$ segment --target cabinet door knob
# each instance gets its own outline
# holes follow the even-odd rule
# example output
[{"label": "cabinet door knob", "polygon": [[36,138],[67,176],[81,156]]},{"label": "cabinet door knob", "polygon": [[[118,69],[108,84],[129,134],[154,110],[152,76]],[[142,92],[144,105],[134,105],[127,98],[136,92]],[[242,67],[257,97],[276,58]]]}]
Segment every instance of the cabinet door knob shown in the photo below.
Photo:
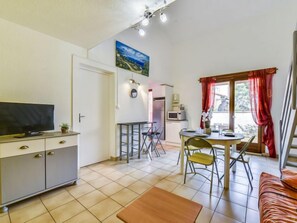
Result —
[{"label": "cabinet door knob", "polygon": [[66,142],[67,141],[63,140],[58,143],[60,144],[65,144]]},{"label": "cabinet door knob", "polygon": [[42,154],[38,154],[33,157],[35,158],[42,158],[44,156]]},{"label": "cabinet door knob", "polygon": [[52,151],[47,153],[49,154],[47,155],[54,155],[56,153]]},{"label": "cabinet door knob", "polygon": [[23,149],[28,149],[30,147],[26,145],[23,146],[22,146],[18,149],[25,150]]}]

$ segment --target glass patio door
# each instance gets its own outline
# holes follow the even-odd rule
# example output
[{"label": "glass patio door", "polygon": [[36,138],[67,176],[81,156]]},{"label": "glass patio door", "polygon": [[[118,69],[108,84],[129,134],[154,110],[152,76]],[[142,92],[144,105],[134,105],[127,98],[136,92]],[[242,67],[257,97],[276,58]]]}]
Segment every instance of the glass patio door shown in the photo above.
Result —
[{"label": "glass patio door", "polygon": [[253,135],[257,135],[253,142],[248,151],[252,152],[261,153],[262,149],[262,144],[257,142],[261,135],[261,131],[255,123],[252,116],[250,106],[249,89],[249,85],[248,80],[235,80],[233,79],[229,81],[220,82],[216,83],[215,87],[215,91],[214,108],[213,117],[211,121],[212,128],[218,128],[218,126],[222,126],[220,128],[233,130],[234,132],[243,134],[245,138],[242,140],[242,144],[237,146],[237,148],[241,148],[241,146]]}]

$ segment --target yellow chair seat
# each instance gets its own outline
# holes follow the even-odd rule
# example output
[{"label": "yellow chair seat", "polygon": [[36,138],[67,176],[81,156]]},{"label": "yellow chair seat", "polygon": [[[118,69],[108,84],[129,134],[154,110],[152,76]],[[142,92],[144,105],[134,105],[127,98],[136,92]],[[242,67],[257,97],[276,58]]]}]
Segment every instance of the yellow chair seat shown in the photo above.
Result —
[{"label": "yellow chair seat", "polygon": [[214,159],[213,155],[211,155],[203,153],[194,153],[194,154],[190,156],[188,160],[192,162],[198,163],[204,165],[212,165],[214,163]]}]

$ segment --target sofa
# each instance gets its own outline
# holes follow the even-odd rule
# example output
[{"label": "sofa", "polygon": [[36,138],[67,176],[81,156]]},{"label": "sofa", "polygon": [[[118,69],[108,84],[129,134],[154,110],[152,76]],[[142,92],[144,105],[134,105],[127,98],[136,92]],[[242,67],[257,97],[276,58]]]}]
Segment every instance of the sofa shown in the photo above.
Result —
[{"label": "sofa", "polygon": [[262,223],[277,223],[281,222],[292,223],[297,223],[297,192],[296,188],[297,182],[297,172],[292,171],[288,170],[283,170],[281,180],[280,178],[264,172],[261,174],[259,184],[259,199],[258,203],[259,207],[260,221]]}]

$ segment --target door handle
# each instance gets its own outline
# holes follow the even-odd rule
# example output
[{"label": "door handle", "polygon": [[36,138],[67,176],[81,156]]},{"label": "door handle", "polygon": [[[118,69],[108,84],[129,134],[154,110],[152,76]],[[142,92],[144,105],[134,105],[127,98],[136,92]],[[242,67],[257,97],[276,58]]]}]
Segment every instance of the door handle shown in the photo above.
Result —
[{"label": "door handle", "polygon": [[82,116],[80,112],[79,114],[79,123],[81,123],[81,119],[85,117],[83,114]]}]

